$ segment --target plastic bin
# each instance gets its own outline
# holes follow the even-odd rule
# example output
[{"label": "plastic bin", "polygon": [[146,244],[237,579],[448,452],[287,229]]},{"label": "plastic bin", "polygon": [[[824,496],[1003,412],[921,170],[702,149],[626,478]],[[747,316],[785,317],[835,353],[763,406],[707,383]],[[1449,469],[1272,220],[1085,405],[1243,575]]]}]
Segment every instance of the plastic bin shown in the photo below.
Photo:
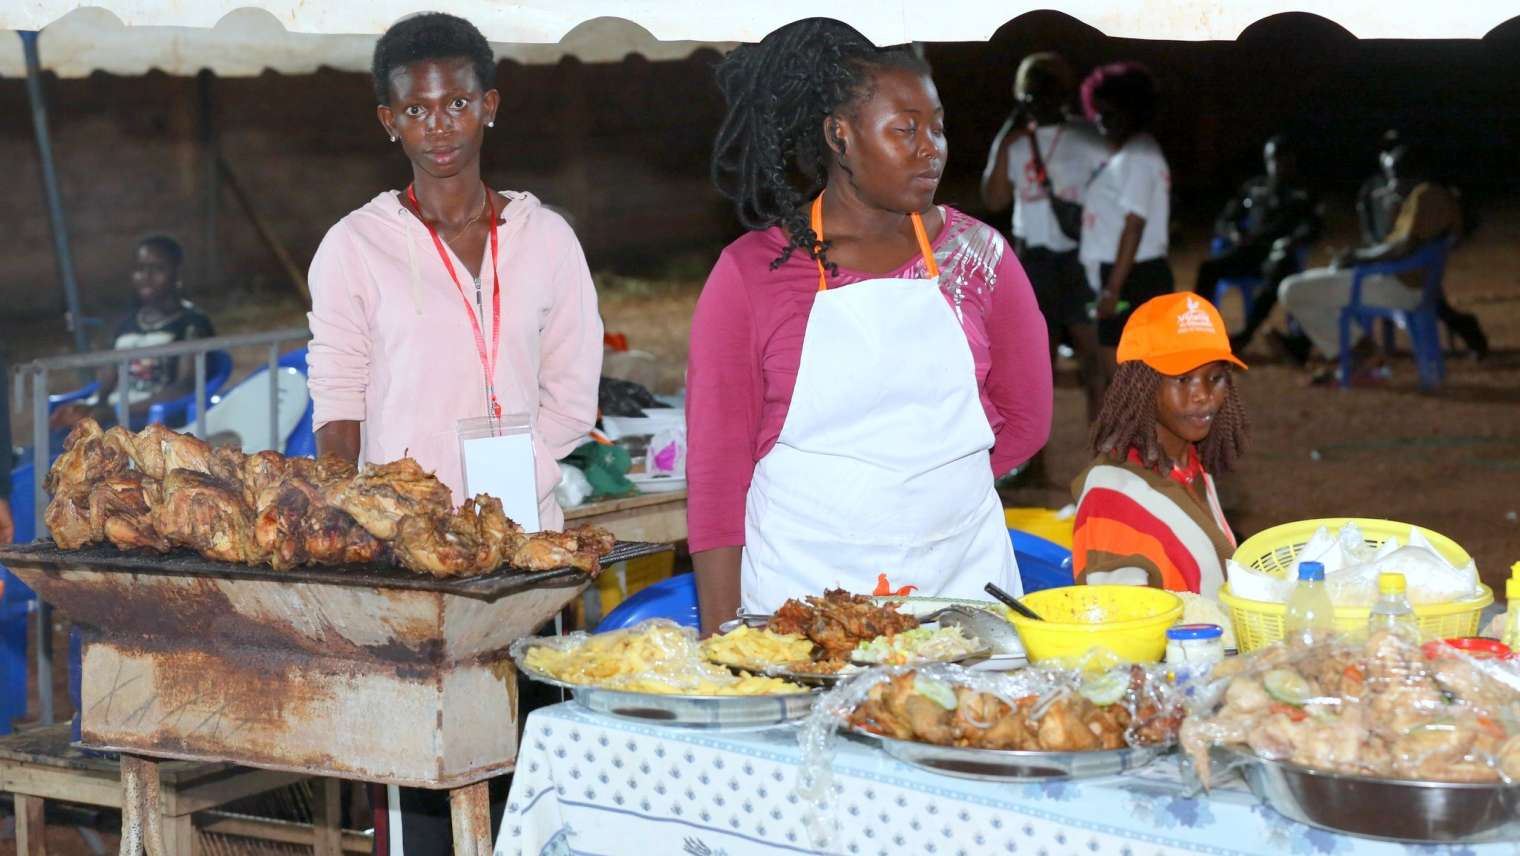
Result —
[{"label": "plastic bin", "polygon": [[1070,550],[1041,537],[1011,528],[1009,533],[1014,549],[1025,595],[1046,589],[1073,585],[1072,554]]},{"label": "plastic bin", "polygon": [[597,633],[624,628],[650,618],[668,618],[683,626],[698,627],[700,623],[694,574],[682,573],[653,584],[630,597],[609,613],[595,628]]}]

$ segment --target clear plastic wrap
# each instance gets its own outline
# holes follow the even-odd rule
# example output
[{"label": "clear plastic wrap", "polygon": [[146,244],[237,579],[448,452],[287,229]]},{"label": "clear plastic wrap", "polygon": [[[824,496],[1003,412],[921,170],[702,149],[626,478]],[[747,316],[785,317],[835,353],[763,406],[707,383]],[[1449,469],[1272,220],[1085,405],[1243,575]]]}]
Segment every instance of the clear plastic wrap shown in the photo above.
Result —
[{"label": "clear plastic wrap", "polygon": [[[881,733],[881,729],[862,727],[890,694],[918,697],[896,706],[897,711],[918,707],[911,717],[922,724],[923,698],[954,714],[948,717],[928,708],[933,723],[922,730],[899,730],[882,736],[942,745],[999,750],[1041,750],[1052,744],[1057,752],[1136,746],[1162,747],[1172,745],[1184,709],[1180,689],[1166,668],[1130,666],[1096,674],[1073,670],[1031,668],[1005,673],[974,671],[952,664],[876,667],[845,681],[819,699],[798,734],[803,757],[796,790],[805,806],[805,824],[814,846],[826,852],[837,832],[833,803],[835,788],[831,764],[839,730]],[[1095,722],[1105,720],[1109,745],[1102,745]],[[1073,731],[1058,735],[1058,719]],[[1122,728],[1122,739],[1115,739],[1114,727]],[[1092,728],[1084,737],[1076,728]]]},{"label": "clear plastic wrap", "polygon": [[1237,757],[1267,759],[1327,773],[1391,780],[1462,783],[1512,783],[1520,781],[1520,664],[1476,658],[1438,643],[1419,646],[1384,632],[1366,638],[1337,637],[1310,645],[1281,643],[1218,665],[1206,690],[1194,694],[1179,738],[1205,787],[1216,777],[1211,750],[1216,746],[1236,750]]},{"label": "clear plastic wrap", "polygon": [[514,660],[531,672],[535,672],[568,686],[593,687],[631,692],[704,696],[725,695],[752,695],[805,692],[805,688],[774,678],[735,673],[727,668],[711,663],[703,656],[695,631],[667,619],[650,619],[625,629],[596,634],[579,631],[558,637],[529,637],[516,640],[509,651]]}]

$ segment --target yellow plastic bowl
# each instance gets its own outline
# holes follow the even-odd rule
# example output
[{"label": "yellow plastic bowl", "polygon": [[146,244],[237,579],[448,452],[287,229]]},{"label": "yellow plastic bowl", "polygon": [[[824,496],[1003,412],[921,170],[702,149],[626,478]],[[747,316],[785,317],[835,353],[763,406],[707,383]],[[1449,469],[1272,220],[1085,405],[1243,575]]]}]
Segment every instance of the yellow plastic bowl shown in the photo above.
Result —
[{"label": "yellow plastic bowl", "polygon": [[[1422,527],[1381,519],[1355,518],[1327,518],[1301,521],[1272,527],[1253,536],[1240,545],[1233,558],[1234,562],[1286,579],[1299,552],[1321,526],[1336,533],[1348,522],[1356,523],[1369,546],[1376,547],[1393,536],[1406,541],[1411,528],[1417,529],[1446,560],[1460,567],[1472,561],[1470,555],[1452,539]],[[1220,600],[1229,611],[1240,651],[1248,652],[1284,639],[1285,604],[1250,600],[1235,596],[1227,585],[1220,593]],[[1413,606],[1413,610],[1423,639],[1440,639],[1470,636],[1478,632],[1482,611],[1494,602],[1493,591],[1480,584],[1478,596],[1450,603]],[[1335,625],[1339,631],[1349,633],[1364,629],[1371,607],[1340,606],[1335,608]]]},{"label": "yellow plastic bowl", "polygon": [[1181,618],[1184,609],[1182,599],[1168,591],[1147,587],[1119,585],[1079,585],[1042,590],[1022,597],[1022,601],[1046,620],[1038,621],[1010,613],[1009,619],[1017,629],[1031,662],[1053,661],[1068,665],[1086,664],[1098,668],[1107,667],[1104,656],[1088,656],[1095,649],[1108,649],[1119,661],[1143,663],[1161,661],[1166,649],[1166,631]]}]

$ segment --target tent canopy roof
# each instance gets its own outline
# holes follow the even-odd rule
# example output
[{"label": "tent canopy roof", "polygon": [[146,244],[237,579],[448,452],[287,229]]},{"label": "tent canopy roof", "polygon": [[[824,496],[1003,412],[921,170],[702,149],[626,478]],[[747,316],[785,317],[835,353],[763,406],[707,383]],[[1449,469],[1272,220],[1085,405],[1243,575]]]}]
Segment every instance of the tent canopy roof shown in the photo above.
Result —
[{"label": "tent canopy roof", "polygon": [[[985,41],[1011,20],[1031,11],[1055,9],[1114,37],[1175,40],[1232,40],[1258,20],[1288,11],[1317,14],[1361,38],[1480,38],[1517,14],[1512,0],[1468,0],[1447,4],[1400,0],[951,0],[772,0],[727,3],[695,0],[449,0],[448,9],[473,21],[495,45],[498,57],[526,63],[553,62],[568,54],[586,61],[613,61],[635,52],[653,60],[679,58],[706,44],[723,49],[735,42],[755,41],[793,19],[824,15],[848,22],[880,45],[916,41]],[[374,36],[402,17],[438,5],[414,0],[89,0],[25,0],[0,6],[0,29],[44,30],[42,56],[45,66],[63,76],[84,76],[97,69],[128,75],[154,69],[189,75],[205,67],[228,76],[257,74],[266,68],[300,74],[324,65],[345,70],[367,69]],[[0,40],[0,76],[23,74],[18,39]]]}]

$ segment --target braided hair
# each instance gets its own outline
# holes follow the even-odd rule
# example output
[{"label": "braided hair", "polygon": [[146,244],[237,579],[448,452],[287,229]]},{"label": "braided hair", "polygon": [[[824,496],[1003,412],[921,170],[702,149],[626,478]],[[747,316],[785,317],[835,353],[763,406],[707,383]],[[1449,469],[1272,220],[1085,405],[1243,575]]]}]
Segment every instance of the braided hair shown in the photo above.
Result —
[{"label": "braided hair", "polygon": [[[1095,453],[1121,462],[1134,448],[1146,466],[1159,469],[1166,458],[1158,437],[1157,394],[1164,375],[1142,362],[1132,361],[1120,364],[1109,386],[1103,405],[1091,431],[1091,442]],[[1226,381],[1228,390],[1224,404],[1215,416],[1209,435],[1197,445],[1199,457],[1206,471],[1215,475],[1231,471],[1239,459],[1250,433],[1249,422],[1239,398],[1233,372],[1229,372]]]},{"label": "braided hair", "polygon": [[735,48],[717,67],[716,77],[729,109],[718,132],[711,161],[711,176],[719,191],[734,203],[739,221],[748,229],[760,230],[781,224],[789,242],[770,268],[779,268],[798,248],[832,268],[826,260],[827,243],[819,243],[810,221],[806,203],[824,189],[835,156],[822,132],[823,118],[870,98],[874,73],[884,69],[901,69],[927,75],[930,67],[906,46],[878,48],[850,26],[828,18],[810,18],[777,29],[758,43]]}]

